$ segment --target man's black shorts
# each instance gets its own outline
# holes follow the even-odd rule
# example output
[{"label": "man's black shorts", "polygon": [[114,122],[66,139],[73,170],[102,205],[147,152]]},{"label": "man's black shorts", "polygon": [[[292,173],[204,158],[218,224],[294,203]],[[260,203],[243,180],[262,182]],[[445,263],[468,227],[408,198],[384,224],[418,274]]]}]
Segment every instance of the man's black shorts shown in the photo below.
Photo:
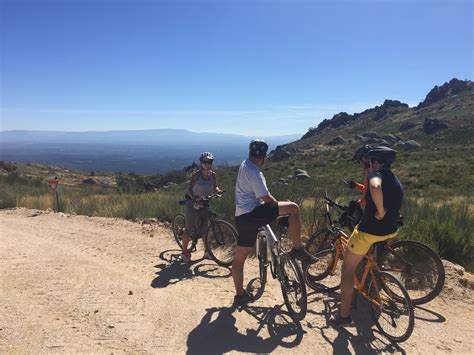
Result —
[{"label": "man's black shorts", "polygon": [[237,244],[238,246],[247,247],[252,247],[255,245],[257,233],[259,228],[276,220],[279,215],[278,203],[269,203],[271,204],[266,204],[256,207],[253,211],[236,217],[236,225],[238,233]]}]

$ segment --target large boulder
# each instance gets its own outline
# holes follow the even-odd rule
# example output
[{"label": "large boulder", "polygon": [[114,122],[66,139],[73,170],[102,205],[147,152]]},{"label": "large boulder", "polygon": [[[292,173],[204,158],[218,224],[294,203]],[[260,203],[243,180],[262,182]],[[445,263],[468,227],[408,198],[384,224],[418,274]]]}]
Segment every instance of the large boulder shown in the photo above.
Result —
[{"label": "large boulder", "polygon": [[367,145],[373,144],[377,144],[379,140],[380,139],[368,137],[363,137],[362,139],[362,143],[365,144],[369,144]]},{"label": "large boulder", "polygon": [[395,148],[404,148],[405,144],[406,143],[402,141],[398,141],[395,145],[394,144]]},{"label": "large boulder", "polygon": [[384,146],[389,147],[392,145],[389,142],[383,139],[379,139],[377,143],[378,146]]},{"label": "large boulder", "polygon": [[448,125],[439,119],[437,118],[431,117],[433,118],[426,118],[423,123],[423,131],[427,134],[432,134],[439,131],[440,130],[449,128],[448,127]]},{"label": "large boulder", "polygon": [[396,137],[397,136],[390,134],[388,134],[381,137],[381,138],[386,141],[393,145],[394,144],[400,140]]},{"label": "large boulder", "polygon": [[406,122],[405,122],[399,127],[399,131],[402,132],[408,130],[417,126],[418,125],[412,122],[408,121]]},{"label": "large boulder", "polygon": [[375,132],[366,132],[362,134],[362,136],[370,138],[380,138],[380,136]]},{"label": "large boulder", "polygon": [[310,178],[309,174],[305,170],[301,169],[296,169],[294,173],[294,179],[298,180],[302,180]]},{"label": "large boulder", "polygon": [[327,145],[340,145],[345,143],[347,141],[341,136],[337,136],[327,143]]},{"label": "large boulder", "polygon": [[88,185],[96,184],[96,181],[92,178],[87,178],[81,181],[83,182],[81,183],[86,184],[90,184]]},{"label": "large boulder", "polygon": [[292,154],[289,150],[284,147],[280,145],[276,147],[276,148],[271,154],[273,162],[274,161],[279,161],[283,160],[292,156]]},{"label": "large boulder", "polygon": [[407,140],[403,146],[403,148],[406,150],[412,150],[420,147],[421,146],[417,141],[413,140]]}]

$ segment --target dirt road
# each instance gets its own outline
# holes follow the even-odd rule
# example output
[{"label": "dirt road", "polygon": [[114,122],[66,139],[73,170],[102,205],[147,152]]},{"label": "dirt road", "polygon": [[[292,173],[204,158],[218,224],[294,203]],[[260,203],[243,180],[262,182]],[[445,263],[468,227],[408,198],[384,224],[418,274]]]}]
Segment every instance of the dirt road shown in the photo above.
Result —
[{"label": "dirt road", "polygon": [[[200,259],[202,248],[193,256],[197,260],[188,266],[178,261],[179,254],[169,229],[157,224],[145,225],[118,219],[74,216],[24,209],[0,210],[0,353],[74,353],[78,352],[123,353],[200,353],[217,354],[226,352],[325,353],[375,353],[384,352],[429,353],[473,353],[474,305],[471,289],[451,286],[436,300],[416,310],[415,332],[406,343],[392,344],[370,326],[362,306],[354,313],[359,327],[338,331],[328,327],[326,319],[335,305],[335,297],[312,293],[309,298],[309,313],[302,322],[294,322],[286,315],[280,290],[275,280],[271,279],[263,297],[243,311],[232,311],[233,285],[229,270]],[[245,271],[252,277],[257,275],[256,262],[252,262]]]}]

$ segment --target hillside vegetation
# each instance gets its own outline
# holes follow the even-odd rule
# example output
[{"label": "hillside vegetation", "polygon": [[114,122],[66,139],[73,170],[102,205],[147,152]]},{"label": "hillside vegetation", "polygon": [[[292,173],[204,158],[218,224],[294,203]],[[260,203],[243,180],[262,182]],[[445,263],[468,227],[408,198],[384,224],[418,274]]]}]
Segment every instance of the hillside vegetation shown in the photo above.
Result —
[{"label": "hillside vegetation", "polygon": [[[309,234],[321,226],[321,198],[326,193],[342,202],[359,198],[358,193],[347,188],[339,181],[344,178],[362,180],[362,172],[358,165],[350,161],[355,149],[364,144],[383,144],[393,146],[399,153],[393,168],[405,186],[406,196],[403,212],[406,221],[400,237],[422,240],[433,247],[446,258],[469,266],[473,259],[474,210],[473,205],[474,167],[474,82],[454,79],[432,89],[418,106],[412,107],[395,100],[387,100],[381,105],[356,114],[339,113],[312,128],[297,141],[275,148],[263,170],[272,193],[279,199],[289,199],[300,203],[305,234]],[[65,212],[99,216],[116,216],[130,219],[154,217],[170,221],[179,208],[177,201],[181,198],[193,165],[178,171],[150,176],[131,174],[119,175],[74,171],[57,167],[49,167],[36,164],[14,164],[3,162],[0,166],[0,208],[20,206],[44,209],[53,207],[53,200],[44,181],[48,174],[60,175],[63,188],[60,194],[60,209]],[[238,167],[217,167],[219,184],[229,192],[214,205],[222,217],[233,221],[234,203],[233,191]]]}]

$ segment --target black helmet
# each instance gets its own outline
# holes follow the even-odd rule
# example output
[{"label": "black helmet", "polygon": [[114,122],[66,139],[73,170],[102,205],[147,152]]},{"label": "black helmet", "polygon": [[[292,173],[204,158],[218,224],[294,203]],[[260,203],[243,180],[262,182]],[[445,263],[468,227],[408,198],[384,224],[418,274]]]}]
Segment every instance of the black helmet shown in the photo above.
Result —
[{"label": "black helmet", "polygon": [[214,159],[214,157],[212,153],[208,152],[205,152],[200,155],[200,162],[202,163],[204,161],[211,161],[211,163]]},{"label": "black helmet", "polygon": [[268,144],[263,140],[259,139],[255,139],[250,142],[249,147],[249,152],[250,156],[256,157],[259,158],[263,158],[265,157],[268,150]]},{"label": "black helmet", "polygon": [[353,161],[358,161],[367,156],[367,153],[372,149],[369,145],[365,145],[357,149],[352,158]]},{"label": "black helmet", "polygon": [[388,147],[384,146],[378,146],[373,148],[368,152],[366,156],[370,159],[374,159],[380,162],[381,163],[392,163],[395,159],[397,152],[397,151]]}]

